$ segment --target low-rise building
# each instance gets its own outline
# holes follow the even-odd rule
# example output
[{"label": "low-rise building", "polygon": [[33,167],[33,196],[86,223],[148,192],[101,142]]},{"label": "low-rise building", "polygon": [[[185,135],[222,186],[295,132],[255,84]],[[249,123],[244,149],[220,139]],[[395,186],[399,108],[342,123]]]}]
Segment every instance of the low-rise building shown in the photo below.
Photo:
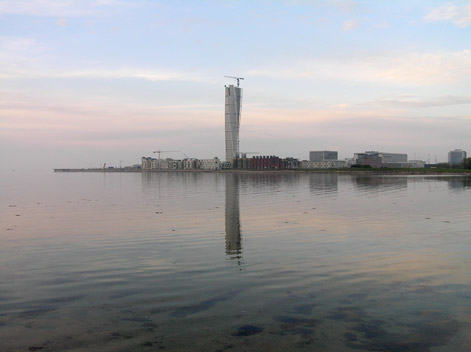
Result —
[{"label": "low-rise building", "polygon": [[198,159],[192,158],[188,158],[190,159],[185,159],[182,161],[183,167],[183,169],[199,169],[200,167],[200,162]]},{"label": "low-rise building", "polygon": [[[355,153],[354,156],[355,164],[362,166],[369,166],[373,168],[402,168],[417,167],[412,164],[407,161],[408,157],[407,154],[399,153],[390,153],[374,151],[367,151],[363,153]],[[418,163],[413,164],[415,165]]]},{"label": "low-rise building", "polygon": [[356,165],[365,166],[369,166],[373,168],[381,168],[382,166],[382,159],[379,152],[375,151],[367,151],[363,153],[355,153],[354,156],[355,161]]},{"label": "low-rise building", "polygon": [[165,159],[159,159],[148,157],[142,157],[141,160],[141,168],[144,170],[166,170],[179,169],[183,169],[183,165],[184,165],[182,160],[177,160],[169,158]]},{"label": "low-rise building", "polygon": [[284,169],[299,169],[300,167],[300,161],[297,159],[292,157],[288,157],[288,158],[283,159]]},{"label": "low-rise building", "polygon": [[152,162],[152,158],[148,157],[142,157],[141,160],[141,169],[146,170],[152,169],[151,168]]},{"label": "low-rise building", "polygon": [[284,163],[283,163],[282,159],[277,156],[256,156],[252,158],[251,157],[249,164],[249,168],[252,169],[258,169],[256,170],[265,169],[284,169],[285,167]]},{"label": "low-rise building", "polygon": [[211,159],[203,159],[199,160],[200,162],[200,167],[201,169],[210,170],[219,170],[222,168],[222,164],[221,160],[217,157],[215,157]]},{"label": "low-rise building", "polygon": [[348,166],[347,165],[347,161],[343,160],[327,160],[323,161],[302,161],[301,164],[301,168],[306,169],[332,169],[343,168],[350,167]]},{"label": "low-rise building", "polygon": [[410,161],[404,162],[400,162],[384,163],[383,161],[382,167],[385,168],[424,168],[425,166],[425,161],[417,160],[412,160]]},{"label": "low-rise building", "polygon": [[381,157],[383,165],[385,163],[403,163],[407,162],[408,158],[407,154],[399,153],[392,153],[380,152],[379,155]]}]

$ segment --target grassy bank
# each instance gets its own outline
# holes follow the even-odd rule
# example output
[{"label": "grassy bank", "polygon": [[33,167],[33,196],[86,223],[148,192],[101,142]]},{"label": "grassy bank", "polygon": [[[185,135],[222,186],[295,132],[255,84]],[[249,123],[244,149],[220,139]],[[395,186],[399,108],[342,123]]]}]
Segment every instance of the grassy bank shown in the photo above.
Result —
[{"label": "grassy bank", "polygon": [[345,169],[303,169],[300,171],[309,172],[331,172],[351,174],[368,174],[391,175],[435,175],[439,174],[454,175],[471,175],[471,170],[467,169],[443,168],[351,168]]}]

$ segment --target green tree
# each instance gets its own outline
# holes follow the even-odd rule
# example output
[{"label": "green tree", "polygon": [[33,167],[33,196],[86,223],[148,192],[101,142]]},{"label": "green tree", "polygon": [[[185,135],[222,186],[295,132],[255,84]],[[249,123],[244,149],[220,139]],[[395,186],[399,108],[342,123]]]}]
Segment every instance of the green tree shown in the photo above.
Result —
[{"label": "green tree", "polygon": [[466,169],[471,169],[471,158],[466,158],[463,162],[463,167]]}]

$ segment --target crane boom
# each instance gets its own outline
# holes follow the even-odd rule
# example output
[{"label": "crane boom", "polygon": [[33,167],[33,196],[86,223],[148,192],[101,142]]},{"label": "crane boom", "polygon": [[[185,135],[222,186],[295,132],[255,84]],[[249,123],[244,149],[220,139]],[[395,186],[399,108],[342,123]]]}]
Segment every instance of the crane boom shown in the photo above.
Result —
[{"label": "crane boom", "polygon": [[244,80],[244,78],[240,77],[229,76],[225,76],[223,77],[235,79],[237,82],[237,87],[239,87],[239,82],[240,80]]},{"label": "crane boom", "polygon": [[258,152],[240,152],[241,159],[242,158],[246,158],[247,154],[261,154]]},{"label": "crane boom", "polygon": [[156,150],[158,151],[153,151],[153,153],[158,153],[158,159],[162,158],[161,157],[161,153],[177,152],[181,152],[180,151],[164,150]]}]

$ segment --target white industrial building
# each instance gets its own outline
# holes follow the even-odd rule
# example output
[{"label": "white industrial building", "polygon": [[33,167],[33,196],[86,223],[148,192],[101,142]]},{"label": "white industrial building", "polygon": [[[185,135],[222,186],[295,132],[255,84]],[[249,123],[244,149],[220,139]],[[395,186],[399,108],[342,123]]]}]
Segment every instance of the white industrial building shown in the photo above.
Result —
[{"label": "white industrial building", "polygon": [[216,157],[215,158],[209,159],[203,159],[199,160],[201,169],[212,170],[220,170],[222,167],[222,163],[220,159]]},{"label": "white industrial building", "polygon": [[146,170],[166,170],[189,169],[195,169],[199,167],[199,163],[197,159],[193,159],[177,160],[171,158],[161,159],[154,158],[148,157],[142,157],[141,162],[141,169]]},{"label": "white industrial building", "polygon": [[225,87],[225,136],[226,158],[226,162],[232,162],[233,159],[238,158],[239,154],[239,132],[241,111],[242,95],[242,89],[238,86],[230,85]]},{"label": "white industrial building", "polygon": [[323,161],[302,161],[301,164],[301,168],[304,169],[328,169],[345,168],[350,166],[348,164],[347,166],[347,161],[343,160],[327,160]]},{"label": "white industrial building", "polygon": [[189,159],[185,159],[182,161],[183,165],[183,169],[196,169],[200,168],[200,160],[193,158],[187,158]]}]

